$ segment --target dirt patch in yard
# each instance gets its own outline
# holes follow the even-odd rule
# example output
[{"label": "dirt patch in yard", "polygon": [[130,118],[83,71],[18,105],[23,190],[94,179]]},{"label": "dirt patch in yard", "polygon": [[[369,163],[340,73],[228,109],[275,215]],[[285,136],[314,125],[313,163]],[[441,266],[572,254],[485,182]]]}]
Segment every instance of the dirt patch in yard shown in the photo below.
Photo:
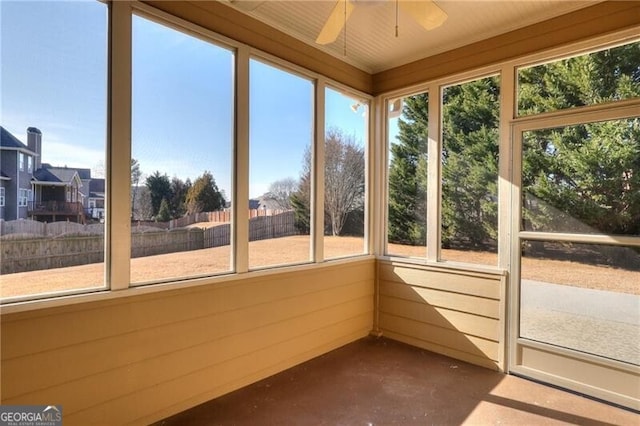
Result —
[{"label": "dirt patch in yard", "polygon": [[[525,278],[534,280],[623,293],[640,294],[640,272],[586,264],[568,261],[524,258],[523,263],[523,273]],[[131,282],[138,283],[169,280],[179,278],[225,273],[230,271],[230,246],[212,248],[131,259]],[[103,287],[105,272],[103,263],[38,271],[24,272],[0,276],[0,297],[4,298],[49,292]],[[310,236],[294,236],[250,242],[249,247],[249,260],[251,268],[308,262],[310,257]],[[364,253],[364,239],[355,237],[325,237],[325,259]],[[496,253],[449,250],[443,250],[442,258],[452,261],[490,265],[497,265]],[[390,253],[424,257],[426,248],[390,245]]]}]

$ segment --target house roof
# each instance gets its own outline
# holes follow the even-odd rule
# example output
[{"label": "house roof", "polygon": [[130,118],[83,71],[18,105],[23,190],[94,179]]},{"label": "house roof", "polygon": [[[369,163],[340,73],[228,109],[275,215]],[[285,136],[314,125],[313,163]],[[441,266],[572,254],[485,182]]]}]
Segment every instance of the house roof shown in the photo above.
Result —
[{"label": "house roof", "polygon": [[7,130],[4,127],[0,126],[0,146],[1,148],[27,151],[34,154],[27,146],[16,137]]},{"label": "house roof", "polygon": [[105,194],[105,179],[92,179],[89,183],[89,197],[94,198],[104,198]]},{"label": "house roof", "polygon": [[260,204],[260,200],[256,199],[250,199],[249,202],[249,209],[254,210],[259,208]]},{"label": "house roof", "polygon": [[60,167],[54,166],[49,163],[42,163],[41,165],[42,169],[61,169],[72,170],[77,172],[80,179],[85,180],[90,180],[92,179],[91,174],[91,169],[89,168],[80,168],[70,167],[64,166],[66,167]]},{"label": "house roof", "polygon": [[88,179],[92,179],[91,176],[91,169],[89,168],[74,168],[78,173],[79,177],[84,180]]},{"label": "house roof", "polygon": [[63,167],[44,167],[34,171],[34,183],[40,183],[64,185],[71,184],[74,178],[80,179],[76,169]]}]

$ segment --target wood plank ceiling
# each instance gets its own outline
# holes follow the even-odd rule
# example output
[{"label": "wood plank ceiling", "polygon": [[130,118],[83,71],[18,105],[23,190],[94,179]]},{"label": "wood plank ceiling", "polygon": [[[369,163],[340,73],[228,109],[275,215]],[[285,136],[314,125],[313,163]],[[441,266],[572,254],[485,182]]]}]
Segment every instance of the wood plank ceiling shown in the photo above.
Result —
[{"label": "wood plank ceiling", "polygon": [[395,36],[396,5],[394,0],[351,0],[356,6],[347,23],[346,39],[343,30],[334,43],[324,46],[316,44],[315,40],[328,16],[336,5],[337,0],[272,0],[260,1],[238,0],[223,0],[224,3],[293,37],[372,74],[395,67],[555,17],[599,3],[593,0],[513,0],[509,1],[481,0],[471,1],[449,0],[436,0],[436,4],[447,13],[448,18],[442,26],[428,32],[400,10],[398,15],[399,35]]}]

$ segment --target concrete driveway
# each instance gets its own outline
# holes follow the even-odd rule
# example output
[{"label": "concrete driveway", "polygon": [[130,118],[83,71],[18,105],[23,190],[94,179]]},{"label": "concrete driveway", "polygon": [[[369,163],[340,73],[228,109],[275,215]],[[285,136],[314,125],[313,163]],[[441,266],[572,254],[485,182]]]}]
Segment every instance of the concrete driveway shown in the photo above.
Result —
[{"label": "concrete driveway", "polygon": [[548,343],[634,364],[640,365],[640,296],[636,295],[575,287],[528,280],[522,280],[521,293],[521,322],[520,335],[525,338]]}]

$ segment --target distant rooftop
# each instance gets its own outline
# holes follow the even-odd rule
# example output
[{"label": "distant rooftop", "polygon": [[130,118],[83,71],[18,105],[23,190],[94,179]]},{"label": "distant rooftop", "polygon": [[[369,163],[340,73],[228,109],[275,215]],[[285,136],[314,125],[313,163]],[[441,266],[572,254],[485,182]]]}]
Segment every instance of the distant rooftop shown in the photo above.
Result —
[{"label": "distant rooftop", "polygon": [[7,130],[4,127],[0,126],[0,146],[4,148],[9,148],[29,150],[27,146]]},{"label": "distant rooftop", "polygon": [[40,168],[34,172],[34,179],[41,182],[47,182],[66,183],[70,182],[77,173],[76,169],[72,168],[56,167],[49,168]]}]

